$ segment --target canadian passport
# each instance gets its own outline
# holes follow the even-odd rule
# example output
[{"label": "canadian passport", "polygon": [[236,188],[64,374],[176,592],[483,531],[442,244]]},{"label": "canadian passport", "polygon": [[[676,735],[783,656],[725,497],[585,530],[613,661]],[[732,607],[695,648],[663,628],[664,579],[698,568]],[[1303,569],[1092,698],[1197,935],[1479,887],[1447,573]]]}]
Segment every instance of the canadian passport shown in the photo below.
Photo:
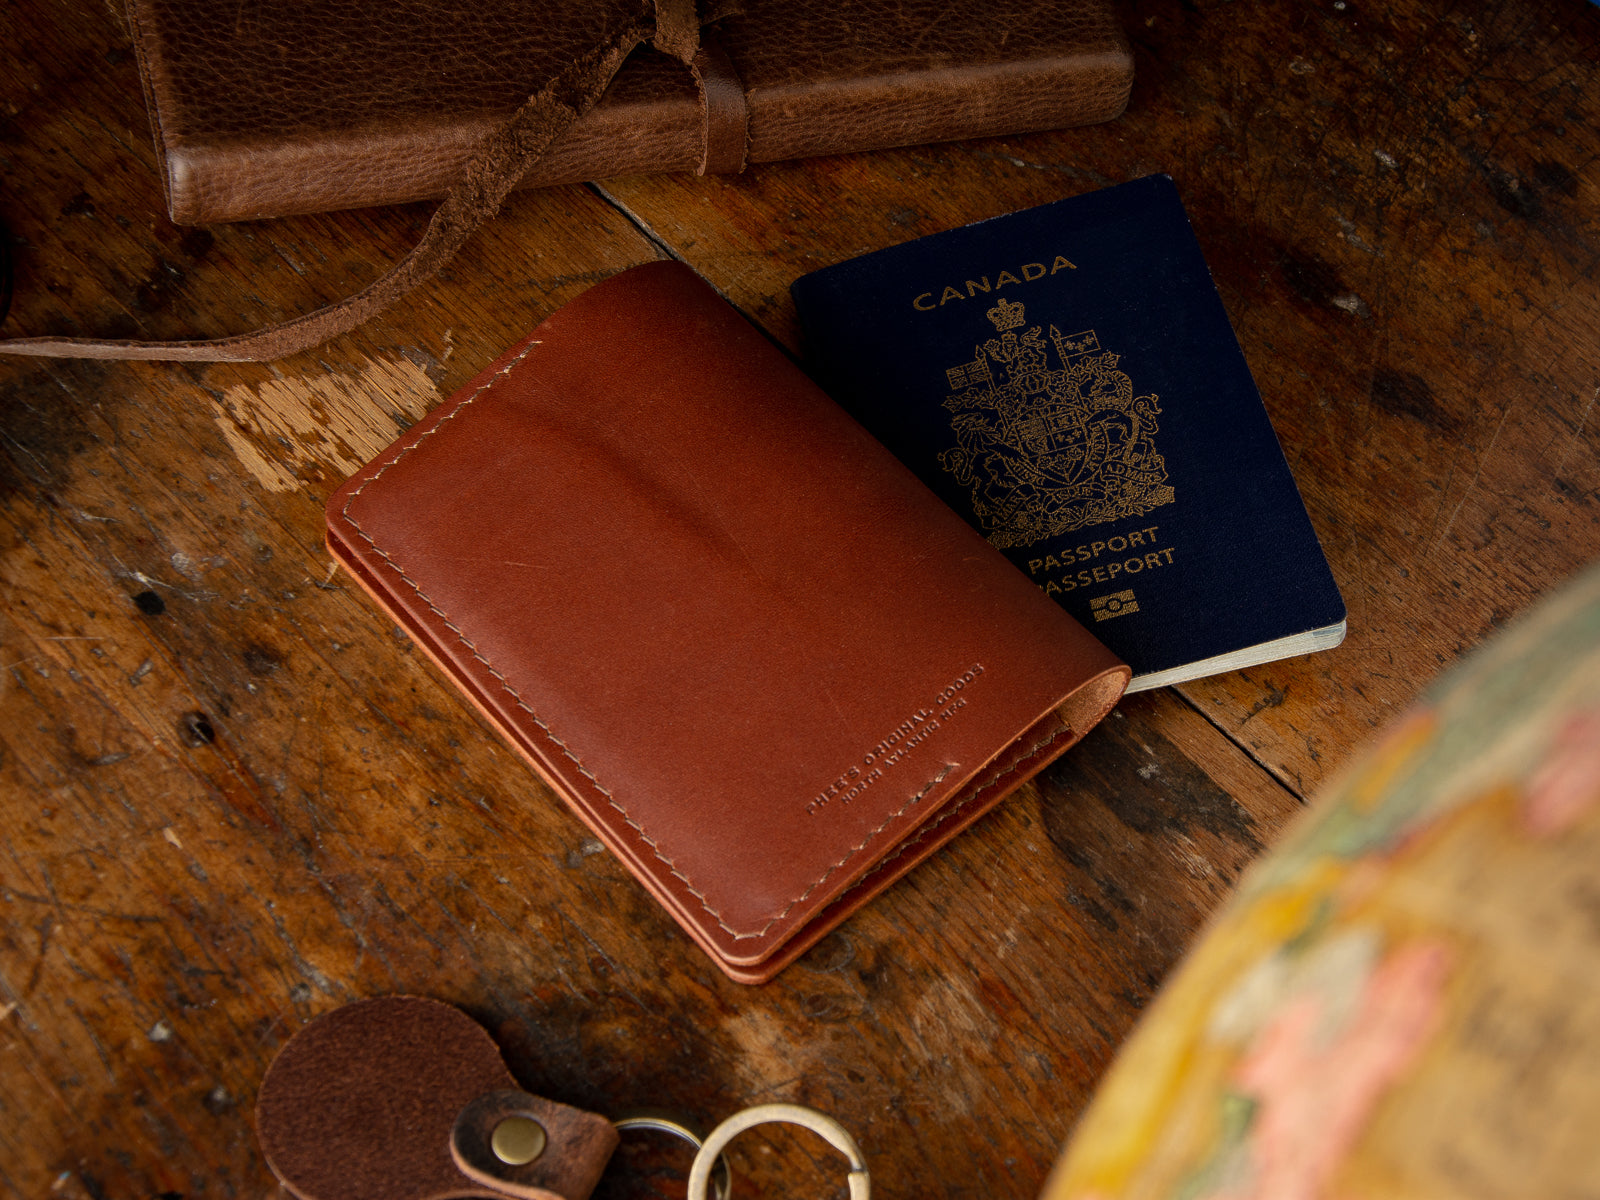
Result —
[{"label": "canadian passport", "polygon": [[1171,178],[1153,176],[880,250],[804,276],[792,285],[817,380],[859,421],[1043,590],[1133,668],[1131,692],[1336,646],[1345,635],[1345,607]]}]

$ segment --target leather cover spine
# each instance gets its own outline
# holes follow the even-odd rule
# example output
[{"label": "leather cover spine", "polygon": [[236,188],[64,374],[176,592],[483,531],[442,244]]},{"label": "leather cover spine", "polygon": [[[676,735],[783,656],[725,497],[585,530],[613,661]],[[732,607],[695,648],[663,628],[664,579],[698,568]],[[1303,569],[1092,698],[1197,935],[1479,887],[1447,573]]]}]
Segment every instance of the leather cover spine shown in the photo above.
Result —
[{"label": "leather cover spine", "polygon": [[658,262],[617,275],[572,302],[349,481],[328,502],[328,542],[335,555],[734,979],[760,982],[1077,740],[1116,702],[1129,670],[1015,570],[685,266]]},{"label": "leather cover spine", "polygon": [[[631,0],[519,0],[469,7],[452,0],[393,0],[376,8],[359,0],[264,0],[245,6],[213,0],[127,0],[172,220],[201,224],[437,198],[449,189],[471,148],[569,60],[584,53]],[[961,7],[930,0],[843,0],[825,4],[742,0],[740,14],[708,26],[703,38],[724,50],[744,97],[749,163],[1064,127],[1112,119],[1125,108],[1133,75],[1131,54],[1107,0],[1019,0]],[[643,173],[697,170],[705,147],[705,110],[691,74],[667,57],[644,50],[626,65],[603,100],[547,151],[522,184],[544,186]]]}]

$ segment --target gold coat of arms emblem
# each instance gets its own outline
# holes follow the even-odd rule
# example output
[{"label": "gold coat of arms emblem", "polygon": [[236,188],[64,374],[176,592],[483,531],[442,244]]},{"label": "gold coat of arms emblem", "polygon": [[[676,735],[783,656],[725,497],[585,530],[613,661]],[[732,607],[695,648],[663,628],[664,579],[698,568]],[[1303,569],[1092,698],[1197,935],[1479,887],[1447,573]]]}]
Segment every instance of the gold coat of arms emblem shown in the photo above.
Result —
[{"label": "gold coat of arms emblem", "polygon": [[1131,378],[1118,368],[1119,354],[1102,350],[1094,329],[1064,336],[1051,324],[1047,344],[1041,326],[1026,327],[1024,305],[1003,300],[986,314],[999,335],[974,346],[974,359],[946,371],[951,393],[944,402],[958,445],[940,453],[940,464],[970,490],[972,506],[990,542],[1000,549],[1024,546],[1080,528],[1141,515],[1176,499],[1155,440],[1161,411],[1156,394],[1136,395]]}]

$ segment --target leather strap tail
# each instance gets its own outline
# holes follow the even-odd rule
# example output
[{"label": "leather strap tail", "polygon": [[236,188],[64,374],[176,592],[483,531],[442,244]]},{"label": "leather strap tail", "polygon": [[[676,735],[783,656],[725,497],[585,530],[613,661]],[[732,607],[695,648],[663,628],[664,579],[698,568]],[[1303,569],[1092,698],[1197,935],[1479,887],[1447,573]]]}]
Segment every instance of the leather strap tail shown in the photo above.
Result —
[{"label": "leather strap tail", "polygon": [[479,144],[459,180],[435,212],[421,240],[398,264],[358,293],[317,311],[245,334],[215,339],[182,341],[38,337],[0,340],[0,353],[32,356],[169,361],[269,361],[308,349],[358,327],[441,270],[473,233],[499,211],[507,196],[545,150],[598,101],[629,54],[646,40],[689,65],[699,51],[699,25],[693,0],[654,0],[653,8],[641,6],[640,16],[568,67],[529,98],[516,114]]}]

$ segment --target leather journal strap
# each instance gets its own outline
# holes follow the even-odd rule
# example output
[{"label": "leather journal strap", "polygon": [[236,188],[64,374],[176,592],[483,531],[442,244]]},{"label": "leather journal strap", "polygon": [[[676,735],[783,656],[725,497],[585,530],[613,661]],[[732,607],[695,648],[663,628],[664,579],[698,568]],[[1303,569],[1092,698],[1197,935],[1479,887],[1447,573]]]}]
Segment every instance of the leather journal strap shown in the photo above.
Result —
[{"label": "leather journal strap", "polygon": [[700,26],[731,14],[734,4],[714,1],[697,13],[695,0],[646,0],[628,23],[562,70],[477,146],[462,174],[434,214],[420,241],[400,262],[360,292],[311,313],[245,334],[205,340],[155,341],[116,339],[37,337],[0,340],[0,353],[45,357],[212,362],[270,361],[310,348],[358,327],[440,271],[477,229],[496,214],[511,191],[550,145],[599,100],[631,51],[647,41],[691,69],[700,91],[706,141],[699,172],[742,170],[745,158],[746,128],[743,88],[725,53],[701,41]]},{"label": "leather journal strap", "polygon": [[742,172],[746,165],[748,142],[748,115],[744,86],[726,52],[714,42],[706,41],[701,44],[690,65],[699,88],[703,116],[704,146],[697,174],[729,174]]}]

